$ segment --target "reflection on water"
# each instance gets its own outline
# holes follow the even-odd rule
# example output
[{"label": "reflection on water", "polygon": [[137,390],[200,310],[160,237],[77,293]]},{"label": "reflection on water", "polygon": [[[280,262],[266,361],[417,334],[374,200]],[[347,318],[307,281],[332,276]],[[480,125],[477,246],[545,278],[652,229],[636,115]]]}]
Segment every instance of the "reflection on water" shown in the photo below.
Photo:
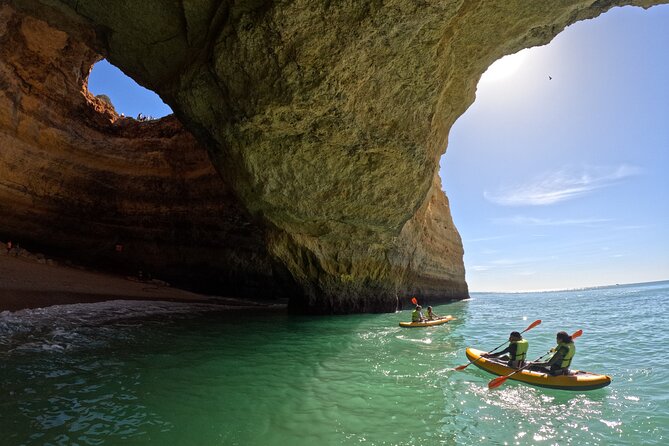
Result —
[{"label": "reflection on water", "polygon": [[[347,444],[402,445],[459,444],[666,444],[669,427],[669,365],[665,355],[649,361],[629,361],[667,344],[666,325],[669,283],[571,292],[506,295],[481,294],[468,301],[440,307],[437,312],[459,318],[449,324],[424,328],[399,328],[398,321],[410,319],[409,313],[328,317],[296,317],[275,313],[217,313],[215,307],[169,303],[118,302],[67,306],[0,314],[0,429],[4,444],[201,444],[278,445]],[[485,386],[492,376],[474,367],[456,373],[452,367],[466,363],[464,347],[493,348],[513,330],[521,330],[536,318],[545,321],[525,335],[530,342],[530,357],[538,356],[552,346],[555,331],[584,329],[573,366],[614,376],[612,385],[604,389],[579,393],[536,388],[510,381],[492,392]],[[623,333],[626,342],[615,342]]]}]

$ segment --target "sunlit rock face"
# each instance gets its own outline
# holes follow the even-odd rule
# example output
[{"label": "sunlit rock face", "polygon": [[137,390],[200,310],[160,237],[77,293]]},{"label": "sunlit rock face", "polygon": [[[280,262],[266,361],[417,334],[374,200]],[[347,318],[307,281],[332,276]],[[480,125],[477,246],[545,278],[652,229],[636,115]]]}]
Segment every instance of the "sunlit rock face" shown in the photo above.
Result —
[{"label": "sunlit rock face", "polygon": [[206,148],[230,192],[258,224],[263,253],[287,270],[297,287],[291,302],[293,308],[316,312],[392,311],[412,294],[429,303],[468,297],[461,240],[452,222],[447,199],[441,189],[437,171],[451,125],[473,101],[477,79],[496,58],[530,46],[546,43],[570,23],[597,15],[615,5],[632,4],[649,7],[653,1],[467,1],[359,0],[343,1],[301,0],[290,2],[240,0],[187,2],[156,0],[138,2],[13,0],[11,4],[59,29],[105,57],[143,85],[159,93],[184,125]]}]

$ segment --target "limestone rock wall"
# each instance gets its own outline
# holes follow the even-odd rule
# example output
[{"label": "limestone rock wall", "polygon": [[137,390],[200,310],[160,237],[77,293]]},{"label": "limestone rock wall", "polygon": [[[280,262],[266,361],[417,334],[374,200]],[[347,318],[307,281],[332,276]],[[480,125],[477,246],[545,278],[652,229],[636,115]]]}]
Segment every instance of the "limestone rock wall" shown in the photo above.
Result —
[{"label": "limestone rock wall", "polygon": [[431,302],[467,297],[460,237],[451,220],[447,199],[439,187],[438,162],[446,147],[449,128],[473,101],[479,75],[497,58],[530,46],[545,44],[569,24],[595,16],[616,5],[631,4],[647,7],[658,2],[643,0],[471,0],[358,0],[328,1],[316,0],[270,1],[240,0],[187,2],[175,0],[118,1],[86,0],[11,0],[13,6],[42,19],[88,45],[169,103],[182,123],[205,145],[217,170],[248,212],[263,224],[265,246],[271,257],[286,268],[301,290],[292,300],[293,307],[315,312],[392,311],[412,292]]},{"label": "limestone rock wall", "polygon": [[[85,87],[90,67],[101,57],[81,43],[40,20],[19,14],[6,4],[0,6],[0,216],[0,234],[33,250],[42,249],[70,260],[135,275],[139,272],[195,289],[258,298],[286,297],[290,288],[290,274],[272,260],[265,246],[264,231],[249,215],[213,167],[206,151],[174,116],[143,122],[118,116],[106,103],[90,95]],[[121,252],[116,251],[116,244],[124,246]]]}]

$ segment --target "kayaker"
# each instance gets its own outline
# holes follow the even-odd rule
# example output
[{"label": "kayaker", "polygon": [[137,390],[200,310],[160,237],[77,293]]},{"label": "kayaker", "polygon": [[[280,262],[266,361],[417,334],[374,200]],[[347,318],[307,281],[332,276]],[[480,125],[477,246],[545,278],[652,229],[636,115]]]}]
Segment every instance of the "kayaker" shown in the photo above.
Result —
[{"label": "kayaker", "polygon": [[412,322],[423,322],[426,320],[423,315],[422,312],[422,307],[418,304],[412,312]]},{"label": "kayaker", "polygon": [[427,312],[426,316],[427,320],[436,320],[441,318],[441,316],[435,314],[433,311],[431,306],[428,306],[427,308]]},{"label": "kayaker", "polygon": [[561,331],[556,334],[557,345],[552,351],[556,353],[546,362],[533,363],[532,369],[534,370],[539,367],[546,368],[548,373],[552,375],[569,375],[569,367],[576,352],[575,345],[570,335],[563,331]]},{"label": "kayaker", "polygon": [[[509,346],[505,349],[497,353],[486,353],[481,356],[486,358],[493,357],[499,357],[504,360],[508,361],[508,366],[515,368],[522,368],[525,364],[525,360],[529,345],[528,341],[522,338],[522,335],[516,331],[510,332],[509,341]],[[500,356],[508,352],[508,356],[501,357]]]}]

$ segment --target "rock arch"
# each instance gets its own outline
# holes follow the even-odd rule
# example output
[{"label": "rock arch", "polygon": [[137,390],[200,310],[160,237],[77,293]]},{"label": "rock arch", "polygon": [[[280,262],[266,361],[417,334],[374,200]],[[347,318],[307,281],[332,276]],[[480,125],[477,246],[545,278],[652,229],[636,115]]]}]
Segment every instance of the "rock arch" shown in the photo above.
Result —
[{"label": "rock arch", "polygon": [[[152,0],[132,2],[14,0],[9,2],[23,13],[43,20],[123,69],[139,83],[159,93],[187,129],[205,146],[229,196],[258,228],[258,250],[268,272],[258,283],[275,286],[277,277],[289,276],[293,308],[316,312],[392,311],[411,293],[433,302],[467,297],[462,246],[436,172],[452,124],[473,101],[477,79],[495,59],[523,48],[546,43],[569,24],[596,16],[616,5],[631,4],[649,8],[656,1],[509,1],[419,2],[402,0],[328,2],[303,0],[293,2],[209,1],[197,3]],[[255,271],[252,261],[240,268]]]}]

